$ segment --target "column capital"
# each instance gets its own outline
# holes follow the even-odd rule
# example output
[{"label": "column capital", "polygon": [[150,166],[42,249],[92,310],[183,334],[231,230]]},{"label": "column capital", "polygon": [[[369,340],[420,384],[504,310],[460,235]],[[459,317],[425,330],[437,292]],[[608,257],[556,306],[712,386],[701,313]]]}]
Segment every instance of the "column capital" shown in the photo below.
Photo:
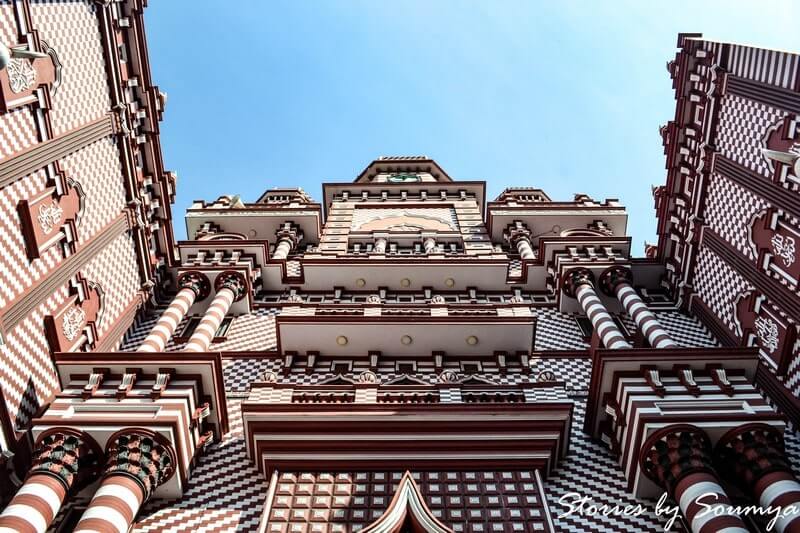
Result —
[{"label": "column capital", "polygon": [[571,297],[576,297],[576,290],[581,285],[594,285],[594,276],[591,271],[585,268],[579,267],[577,268],[573,268],[565,272],[562,277],[562,289],[564,293]]},{"label": "column capital", "polygon": [[51,429],[41,434],[37,439],[33,455],[33,460],[28,476],[35,474],[48,474],[61,482],[67,493],[75,484],[79,485],[87,479],[91,479],[98,474],[100,466],[100,460],[103,454],[100,447],[92,437],[81,431],[65,427]]},{"label": "column capital", "polygon": [[520,240],[524,239],[530,243],[532,233],[524,223],[520,221],[515,221],[508,225],[503,233],[503,237],[509,244],[514,245]]},{"label": "column capital", "polygon": [[188,271],[181,274],[178,279],[178,287],[181,289],[188,288],[194,291],[198,300],[204,300],[209,295],[211,286],[208,277],[203,273],[199,271]]},{"label": "column capital", "polygon": [[290,222],[285,222],[276,230],[276,235],[278,242],[282,240],[286,240],[290,242],[293,250],[298,245],[303,238],[303,232],[297,224]]},{"label": "column capital", "polygon": [[743,424],[743,425],[733,429],[722,436],[715,447],[715,460],[720,472],[724,472],[727,477],[749,491],[753,491],[756,483],[766,475],[775,472],[793,472],[785,453],[784,438],[778,428],[764,423]]},{"label": "column capital", "polygon": [[171,478],[177,467],[177,455],[172,445],[160,435],[143,428],[129,428],[116,433],[109,438],[106,448],[107,460],[104,471],[104,476],[117,475],[125,475],[137,482],[143,492],[143,501],[147,501],[158,487]]},{"label": "column capital", "polygon": [[225,271],[227,272],[220,273],[215,280],[215,290],[218,291],[223,288],[228,288],[235,294],[235,301],[240,301],[245,297],[248,287],[247,281],[244,275],[237,271]]},{"label": "column capital", "polygon": [[679,481],[688,475],[701,472],[714,474],[712,463],[712,451],[709,437],[703,430],[695,426],[687,424],[676,424],[662,429],[650,436],[641,447],[639,454],[639,463],[642,470],[650,479],[665,489],[672,495]]},{"label": "column capital", "polygon": [[623,283],[630,285],[633,283],[633,276],[630,268],[619,265],[615,265],[606,269],[599,277],[599,287],[605,295],[614,297],[618,286]]}]

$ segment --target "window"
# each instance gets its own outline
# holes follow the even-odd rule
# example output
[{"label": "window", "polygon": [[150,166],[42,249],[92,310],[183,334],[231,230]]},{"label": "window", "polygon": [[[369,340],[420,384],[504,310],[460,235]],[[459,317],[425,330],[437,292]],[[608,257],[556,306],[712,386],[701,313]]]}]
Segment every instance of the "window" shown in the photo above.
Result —
[{"label": "window", "polygon": [[402,374],[410,374],[416,372],[416,361],[397,361],[396,364],[396,372]]},{"label": "window", "polygon": [[[188,319],[184,328],[179,334],[175,336],[175,340],[179,342],[185,342],[190,338],[201,321],[203,317],[195,316]],[[233,321],[233,317],[225,317],[216,332],[212,342],[218,342],[223,341],[227,334]]]},{"label": "window", "polygon": [[[593,333],[593,325],[590,319],[584,316],[576,316],[575,319],[578,326],[579,327],[584,338],[589,339]],[[626,337],[630,337],[630,334],[624,324],[616,316],[612,316],[612,319],[622,334]]]},{"label": "window", "polygon": [[463,373],[470,374],[480,373],[482,369],[481,368],[481,362],[461,362],[461,370]]},{"label": "window", "polygon": [[352,364],[351,360],[346,362],[331,362],[331,372],[335,374],[345,374],[351,372],[352,368]]}]

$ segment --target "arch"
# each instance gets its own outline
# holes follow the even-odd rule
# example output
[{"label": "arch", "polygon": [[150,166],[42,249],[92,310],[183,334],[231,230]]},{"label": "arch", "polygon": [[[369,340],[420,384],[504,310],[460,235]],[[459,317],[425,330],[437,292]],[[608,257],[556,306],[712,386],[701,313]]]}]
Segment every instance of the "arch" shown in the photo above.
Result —
[{"label": "arch", "polygon": [[419,489],[410,472],[406,471],[399,484],[392,501],[382,516],[364,529],[361,533],[400,533],[404,531],[412,531],[416,533],[453,533],[453,530],[441,523],[433,514],[428,507]]}]

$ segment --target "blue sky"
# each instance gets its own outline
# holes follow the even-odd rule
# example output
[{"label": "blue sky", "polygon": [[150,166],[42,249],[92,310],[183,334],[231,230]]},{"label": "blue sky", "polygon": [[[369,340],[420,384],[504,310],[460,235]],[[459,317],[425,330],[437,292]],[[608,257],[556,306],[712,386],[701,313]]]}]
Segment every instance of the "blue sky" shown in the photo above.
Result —
[{"label": "blue sky", "polygon": [[657,128],[673,117],[674,99],[665,63],[674,56],[677,32],[701,32],[708,38],[800,52],[799,9],[792,2],[752,1],[588,2],[429,1],[409,2],[165,0],[151,3],[145,13],[154,81],[170,96],[161,134],[166,165],[180,175],[175,210],[177,237],[184,238],[183,214],[193,199],[211,200],[222,194],[240,194],[245,201],[254,201],[268,187],[301,186],[319,201],[322,181],[350,181],[373,159],[381,155],[426,155],[435,159],[456,179],[486,180],[490,199],[508,186],[533,186],[545,189],[554,200],[568,200],[579,191],[598,199],[618,198],[627,206],[635,253],[641,253],[644,241],[656,239],[651,186],[665,180],[664,160]]}]

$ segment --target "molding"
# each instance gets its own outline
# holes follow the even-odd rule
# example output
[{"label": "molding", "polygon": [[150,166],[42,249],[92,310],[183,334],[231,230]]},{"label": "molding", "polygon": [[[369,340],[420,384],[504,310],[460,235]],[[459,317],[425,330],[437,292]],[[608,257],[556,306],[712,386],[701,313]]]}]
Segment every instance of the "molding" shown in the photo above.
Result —
[{"label": "molding", "polygon": [[730,74],[727,75],[727,93],[743,97],[779,108],[794,113],[800,113],[800,94],[786,89],[751,80]]},{"label": "molding", "polygon": [[790,315],[795,317],[800,316],[800,301],[795,293],[790,292],[783,286],[770,277],[736,251],[721,237],[709,228],[704,227],[702,237],[702,242],[706,247],[717,255],[753,285],[756,289],[767,297],[771,302]]},{"label": "molding", "polygon": [[0,163],[0,188],[5,187],[17,180],[62,158],[82,148],[114,133],[115,127],[111,113],[102,118],[72,131],[47,141],[42,142],[22,152],[8,160]]},{"label": "molding", "polygon": [[93,257],[119,236],[129,229],[128,219],[127,215],[123,213],[75,253],[66,258],[42,280],[36,284],[27,292],[22,294],[0,314],[0,333],[7,333],[23,320],[47,298],[68,281]]},{"label": "molding", "polygon": [[789,213],[796,218],[800,218],[800,204],[797,193],[777,184],[768,177],[755,173],[717,153],[715,159],[714,170],[754,193],[761,196],[774,206]]}]

